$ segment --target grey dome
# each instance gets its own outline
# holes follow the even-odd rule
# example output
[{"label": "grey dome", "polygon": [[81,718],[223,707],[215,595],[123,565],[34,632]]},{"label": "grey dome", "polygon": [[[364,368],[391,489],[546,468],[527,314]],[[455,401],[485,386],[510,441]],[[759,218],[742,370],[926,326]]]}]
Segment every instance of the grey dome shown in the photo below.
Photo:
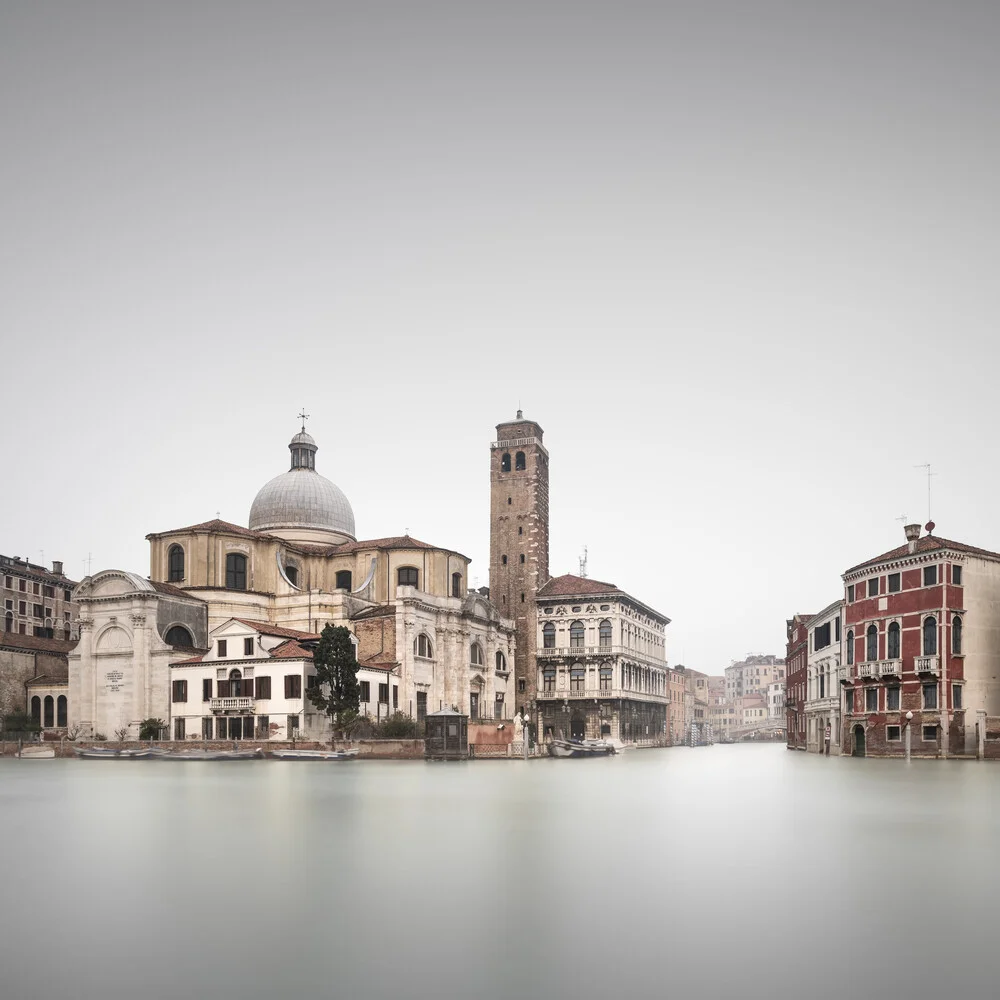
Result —
[{"label": "grey dome", "polygon": [[345,494],[332,482],[310,469],[297,468],[288,471],[272,479],[258,492],[250,511],[249,528],[253,530],[300,527],[330,530],[355,537],[355,520],[352,508]]}]

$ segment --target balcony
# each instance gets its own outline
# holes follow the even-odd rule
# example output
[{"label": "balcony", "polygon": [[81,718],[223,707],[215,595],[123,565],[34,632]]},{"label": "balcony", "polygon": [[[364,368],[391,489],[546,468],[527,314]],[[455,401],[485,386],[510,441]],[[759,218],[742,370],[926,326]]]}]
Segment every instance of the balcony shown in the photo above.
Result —
[{"label": "balcony", "polygon": [[669,698],[668,694],[659,694],[648,692],[621,690],[617,688],[611,689],[588,688],[583,690],[545,690],[539,689],[536,696],[539,701],[549,700],[554,701],[568,700],[573,701],[616,700],[622,699],[626,700],[655,702],[662,704],[669,704]]},{"label": "balcony", "polygon": [[878,674],[878,662],[874,661],[862,662],[857,664],[857,676],[860,678],[877,678]]},{"label": "balcony", "polygon": [[217,697],[211,699],[210,707],[212,712],[245,712],[254,710],[254,699],[249,697]]},{"label": "balcony", "polygon": [[940,661],[938,656],[921,656],[914,659],[915,669],[917,673],[938,676],[940,672]]},{"label": "balcony", "polygon": [[597,646],[567,646],[548,648],[539,648],[536,653],[539,659],[556,658],[582,660],[586,658],[597,658],[609,660],[619,656],[643,664],[663,669],[668,665],[665,659],[657,659],[641,651],[618,645],[599,645]]},{"label": "balcony", "polygon": [[895,659],[893,660],[879,661],[878,666],[879,677],[892,676],[900,677],[902,674],[901,660]]}]

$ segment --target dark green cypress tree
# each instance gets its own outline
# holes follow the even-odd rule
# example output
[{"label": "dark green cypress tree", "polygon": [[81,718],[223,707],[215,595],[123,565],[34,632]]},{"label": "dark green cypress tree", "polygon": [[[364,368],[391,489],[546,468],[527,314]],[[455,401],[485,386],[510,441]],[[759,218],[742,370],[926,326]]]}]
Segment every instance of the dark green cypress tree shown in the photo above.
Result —
[{"label": "dark green cypress tree", "polygon": [[328,624],[324,628],[313,656],[317,679],[317,684],[307,692],[310,701],[318,708],[328,714],[337,730],[343,730],[346,724],[356,717],[360,704],[357,674],[359,666],[356,659],[350,630],[345,627]]}]

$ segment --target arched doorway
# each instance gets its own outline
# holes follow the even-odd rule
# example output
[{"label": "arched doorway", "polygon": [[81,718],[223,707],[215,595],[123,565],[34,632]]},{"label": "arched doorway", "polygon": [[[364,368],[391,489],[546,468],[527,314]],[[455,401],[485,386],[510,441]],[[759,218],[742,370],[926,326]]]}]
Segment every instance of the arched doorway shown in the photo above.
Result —
[{"label": "arched doorway", "polygon": [[578,714],[574,714],[571,719],[571,739],[581,739],[585,738],[585,720],[583,716]]},{"label": "arched doorway", "polygon": [[866,757],[866,752],[865,731],[863,726],[859,724],[854,727],[854,737],[853,756],[858,757]]}]

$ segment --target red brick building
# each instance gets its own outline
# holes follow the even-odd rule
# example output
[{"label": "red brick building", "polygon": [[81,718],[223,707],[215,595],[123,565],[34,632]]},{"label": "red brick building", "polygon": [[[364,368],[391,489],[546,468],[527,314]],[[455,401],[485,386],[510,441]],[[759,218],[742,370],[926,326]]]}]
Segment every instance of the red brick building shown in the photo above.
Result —
[{"label": "red brick building", "polygon": [[903,756],[909,722],[912,754],[927,756],[974,755],[982,750],[986,717],[1000,715],[1000,683],[996,679],[1000,657],[1000,554],[931,535],[933,524],[927,524],[928,534],[920,538],[920,525],[906,525],[906,544],[854,566],[843,574],[845,588],[844,661],[846,668],[841,751],[859,756]]},{"label": "red brick building", "polygon": [[789,749],[807,750],[805,706],[808,677],[808,622],[814,615],[798,613],[786,622],[786,744]]}]

